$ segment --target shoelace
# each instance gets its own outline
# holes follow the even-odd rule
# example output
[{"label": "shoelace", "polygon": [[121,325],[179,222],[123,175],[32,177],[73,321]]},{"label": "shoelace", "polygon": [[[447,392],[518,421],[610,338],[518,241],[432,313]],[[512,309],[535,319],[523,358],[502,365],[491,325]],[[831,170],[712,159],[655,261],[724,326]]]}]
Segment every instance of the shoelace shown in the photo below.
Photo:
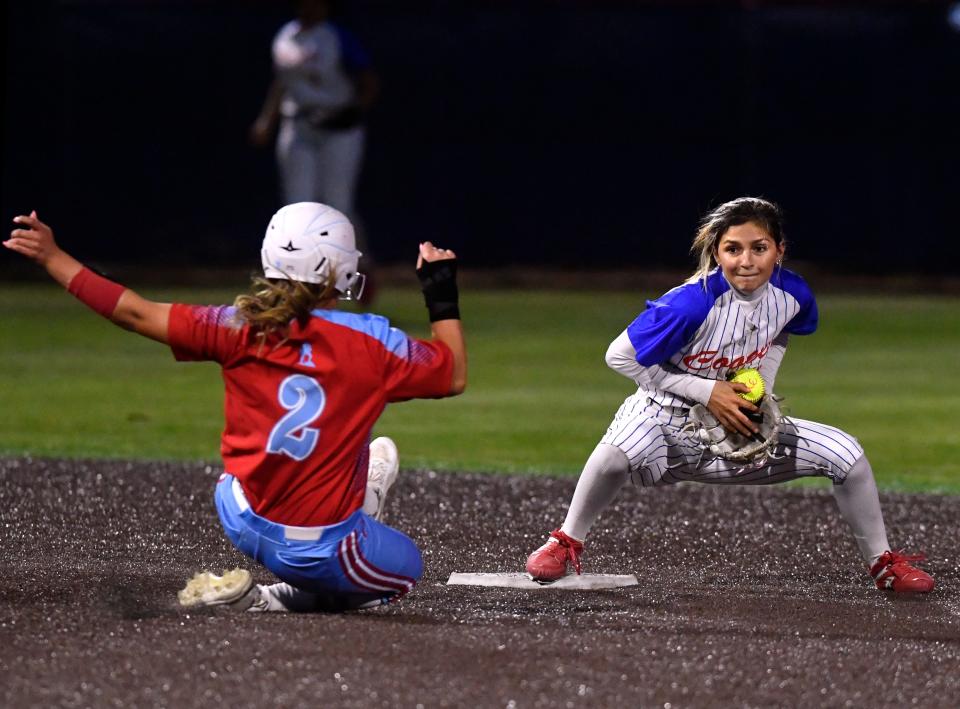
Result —
[{"label": "shoelace", "polygon": [[902,550],[890,552],[888,564],[891,565],[903,562],[925,561],[926,557],[924,553],[912,554],[904,554]]},{"label": "shoelace", "polygon": [[577,574],[581,574],[581,565],[580,558],[582,550],[582,545],[579,550],[571,543],[565,535],[559,535],[555,533],[551,533],[552,537],[557,540],[556,546],[563,549],[565,558],[572,563]]},{"label": "shoelace", "polygon": [[913,554],[905,554],[902,549],[897,551],[889,551],[880,558],[886,562],[877,572],[878,576],[885,571],[892,573],[892,568],[896,565],[903,563],[916,562],[921,562],[926,560],[925,553]]}]

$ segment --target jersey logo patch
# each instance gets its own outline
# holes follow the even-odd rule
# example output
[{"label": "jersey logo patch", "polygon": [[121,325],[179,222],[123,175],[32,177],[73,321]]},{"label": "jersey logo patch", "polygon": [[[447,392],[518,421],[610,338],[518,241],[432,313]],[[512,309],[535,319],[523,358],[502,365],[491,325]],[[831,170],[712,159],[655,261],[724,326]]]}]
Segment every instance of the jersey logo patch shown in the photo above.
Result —
[{"label": "jersey logo patch", "polygon": [[308,343],[304,343],[301,348],[299,364],[302,366],[314,367],[316,366],[313,360],[312,346]]}]

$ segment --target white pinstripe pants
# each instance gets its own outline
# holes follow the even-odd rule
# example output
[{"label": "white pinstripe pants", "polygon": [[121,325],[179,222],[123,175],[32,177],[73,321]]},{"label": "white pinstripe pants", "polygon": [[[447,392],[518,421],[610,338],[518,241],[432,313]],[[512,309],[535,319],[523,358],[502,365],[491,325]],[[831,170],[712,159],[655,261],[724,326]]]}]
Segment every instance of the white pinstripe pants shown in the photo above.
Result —
[{"label": "white pinstripe pants", "polygon": [[864,451],[856,439],[840,430],[823,424],[791,417],[787,419],[772,457],[762,465],[737,463],[713,456],[691,434],[680,430],[688,420],[688,408],[662,407],[641,391],[625,400],[600,442],[620,448],[627,455],[634,480],[646,487],[687,481],[720,484],[764,484],[777,483],[808,476],[824,476],[839,484],[843,482],[854,463],[864,455]]}]

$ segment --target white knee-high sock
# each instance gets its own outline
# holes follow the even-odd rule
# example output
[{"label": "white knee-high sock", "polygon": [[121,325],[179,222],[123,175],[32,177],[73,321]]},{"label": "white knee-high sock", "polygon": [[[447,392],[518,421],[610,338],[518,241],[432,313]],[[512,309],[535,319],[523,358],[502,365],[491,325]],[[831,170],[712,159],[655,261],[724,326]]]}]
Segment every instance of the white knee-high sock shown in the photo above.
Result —
[{"label": "white knee-high sock", "polygon": [[843,483],[833,485],[833,494],[842,516],[851,528],[861,553],[868,565],[872,565],[881,554],[890,548],[887,538],[876,485],[871,466],[864,455],[852,467]]},{"label": "white knee-high sock", "polygon": [[629,461],[623,451],[615,446],[601,443],[595,449],[586,463],[580,477],[565,520],[561,528],[563,532],[577,540],[583,540],[600,514],[615,498],[619,490],[629,477],[630,471]]}]

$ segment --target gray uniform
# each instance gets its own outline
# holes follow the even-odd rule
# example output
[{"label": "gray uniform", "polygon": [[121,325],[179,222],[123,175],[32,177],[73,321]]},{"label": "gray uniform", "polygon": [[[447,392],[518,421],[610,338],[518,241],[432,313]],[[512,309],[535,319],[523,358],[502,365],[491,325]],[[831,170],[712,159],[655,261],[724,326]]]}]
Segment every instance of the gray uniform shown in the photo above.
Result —
[{"label": "gray uniform", "polygon": [[287,204],[308,201],[328,204],[351,216],[354,210],[354,194],[363,156],[365,133],[362,124],[331,129],[324,123],[356,102],[356,89],[350,75],[370,68],[370,59],[353,37],[334,23],[326,22],[304,28],[296,19],[282,27],[274,39],[272,50],[275,72],[284,89],[280,110],[281,122],[277,144],[277,158],[282,180],[284,199]]}]

